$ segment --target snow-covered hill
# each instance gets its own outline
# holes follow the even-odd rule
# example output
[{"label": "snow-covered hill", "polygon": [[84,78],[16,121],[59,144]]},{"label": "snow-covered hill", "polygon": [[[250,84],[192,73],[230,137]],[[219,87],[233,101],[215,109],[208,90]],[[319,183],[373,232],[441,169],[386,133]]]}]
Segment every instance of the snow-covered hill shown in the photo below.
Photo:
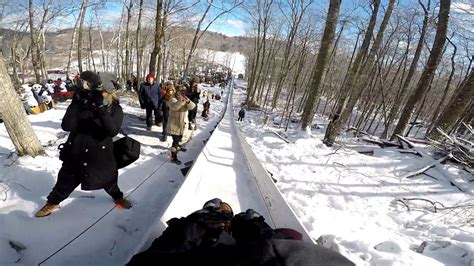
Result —
[{"label": "snow-covered hill", "polygon": [[[321,129],[312,130],[312,136],[307,136],[299,131],[299,123],[291,123],[289,132],[281,132],[277,124],[262,128],[264,116],[262,112],[247,110],[246,118],[239,125],[254,152],[270,173],[278,180],[277,185],[284,196],[312,236],[321,244],[340,251],[358,265],[474,265],[474,177],[461,169],[449,164],[440,165],[427,171],[427,175],[419,175],[414,178],[400,178],[405,174],[425,166],[434,160],[429,158],[421,158],[413,154],[401,153],[395,148],[384,148],[359,142],[350,136],[343,136],[338,140],[343,144],[328,148],[322,142],[327,121],[319,117],[317,122]],[[246,82],[236,82],[234,93],[234,113],[238,112],[245,97]],[[273,132],[279,132],[286,137],[287,143]],[[373,155],[362,154],[356,151],[373,151]],[[429,202],[434,202],[437,208]]]}]

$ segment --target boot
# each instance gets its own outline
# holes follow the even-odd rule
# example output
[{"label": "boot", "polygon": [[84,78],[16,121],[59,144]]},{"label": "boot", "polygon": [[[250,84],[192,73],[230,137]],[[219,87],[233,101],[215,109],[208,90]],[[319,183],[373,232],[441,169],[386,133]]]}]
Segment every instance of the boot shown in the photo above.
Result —
[{"label": "boot", "polygon": [[160,139],[161,142],[166,142],[167,140],[167,135],[166,134],[162,134],[162,135]]},{"label": "boot", "polygon": [[35,217],[41,218],[42,217],[49,216],[51,213],[60,208],[61,207],[57,204],[53,204],[47,203],[35,214]]},{"label": "boot", "polygon": [[179,165],[181,164],[181,162],[177,157],[177,152],[172,152],[171,155],[171,162],[176,164]]},{"label": "boot", "polygon": [[191,130],[193,130],[193,127],[191,123],[189,123],[188,129]]},{"label": "boot", "polygon": [[185,152],[188,150],[183,146],[179,145],[178,148],[179,146],[179,151]]},{"label": "boot", "polygon": [[115,199],[114,202],[115,203],[117,208],[122,209],[129,209],[133,206],[132,205],[128,200],[124,198],[119,198],[121,199]]}]

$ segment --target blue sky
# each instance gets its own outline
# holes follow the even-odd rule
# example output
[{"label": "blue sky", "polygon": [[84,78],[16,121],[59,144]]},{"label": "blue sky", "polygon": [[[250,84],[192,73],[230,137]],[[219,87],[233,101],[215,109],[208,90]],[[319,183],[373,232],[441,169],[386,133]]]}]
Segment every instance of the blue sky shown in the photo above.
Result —
[{"label": "blue sky", "polygon": [[[211,26],[209,30],[221,33],[230,36],[235,36],[244,35],[247,27],[248,17],[242,9],[234,9],[232,13],[224,15]],[[466,28],[470,29],[474,28],[474,0],[454,0],[452,6],[452,13],[454,17],[462,19],[462,23]],[[122,9],[122,1],[113,1],[109,0],[103,8],[101,8],[99,13],[101,24],[106,27],[118,23]],[[4,25],[9,21],[26,18],[24,10],[27,6],[27,0],[14,1],[10,0],[11,6],[4,15],[4,22],[0,25]],[[368,11],[367,6],[368,0],[342,0],[342,9],[341,13],[352,11],[354,15],[368,16]],[[73,27],[78,11],[73,14],[66,16],[55,18],[51,29],[57,29]],[[323,16],[328,5],[328,0],[315,0],[313,5],[317,12]],[[399,5],[410,6],[420,9],[416,0],[398,0]],[[52,0],[57,3],[67,4],[76,3],[75,6],[79,6],[80,0],[71,0],[67,1],[59,0]],[[39,6],[45,2],[41,0],[35,0],[34,3]],[[155,0],[145,1],[146,5],[154,5]],[[152,19],[154,10],[144,8],[150,12],[150,19]],[[224,1],[216,0],[216,5],[221,5]],[[87,21],[89,21],[92,12],[89,9]],[[388,0],[382,0],[383,6],[387,5]],[[193,19],[183,15],[183,19]],[[216,13],[208,15],[211,17]],[[185,0],[191,3],[192,0]],[[360,6],[365,5],[365,9]],[[195,18],[200,17],[197,14]],[[439,2],[435,0],[431,2]]]}]

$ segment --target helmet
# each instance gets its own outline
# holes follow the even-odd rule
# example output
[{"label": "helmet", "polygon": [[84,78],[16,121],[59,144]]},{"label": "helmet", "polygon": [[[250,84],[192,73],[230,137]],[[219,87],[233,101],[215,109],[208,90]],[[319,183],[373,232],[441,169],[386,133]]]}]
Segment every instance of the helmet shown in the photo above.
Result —
[{"label": "helmet", "polygon": [[48,104],[50,103],[52,99],[51,96],[43,94],[41,97],[41,102],[46,103],[44,104]]},{"label": "helmet", "polygon": [[32,88],[35,92],[39,92],[42,88],[42,85],[38,84],[34,84],[32,87]]}]

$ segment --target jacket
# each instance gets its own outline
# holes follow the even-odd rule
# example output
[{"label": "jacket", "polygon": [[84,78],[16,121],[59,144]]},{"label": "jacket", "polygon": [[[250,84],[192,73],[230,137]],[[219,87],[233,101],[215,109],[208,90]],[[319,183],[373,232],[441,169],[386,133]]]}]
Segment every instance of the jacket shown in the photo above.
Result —
[{"label": "jacket", "polygon": [[184,122],[186,114],[186,111],[194,109],[196,106],[191,100],[188,104],[184,101],[181,101],[173,97],[167,103],[170,109],[168,124],[167,130],[168,134],[173,135],[183,135],[184,129]]},{"label": "jacket", "polygon": [[66,112],[61,125],[63,130],[71,132],[60,157],[63,161],[62,170],[75,173],[81,180],[81,188],[84,190],[93,190],[107,187],[117,182],[118,172],[113,150],[113,142],[112,138],[118,134],[123,120],[123,112],[121,107],[116,101],[107,107],[103,107],[95,109],[77,97],[75,97]]},{"label": "jacket", "polygon": [[140,91],[140,96],[139,98],[141,107],[144,108],[158,108],[161,100],[161,90],[159,85],[155,83],[151,84],[145,82],[141,84]]}]

